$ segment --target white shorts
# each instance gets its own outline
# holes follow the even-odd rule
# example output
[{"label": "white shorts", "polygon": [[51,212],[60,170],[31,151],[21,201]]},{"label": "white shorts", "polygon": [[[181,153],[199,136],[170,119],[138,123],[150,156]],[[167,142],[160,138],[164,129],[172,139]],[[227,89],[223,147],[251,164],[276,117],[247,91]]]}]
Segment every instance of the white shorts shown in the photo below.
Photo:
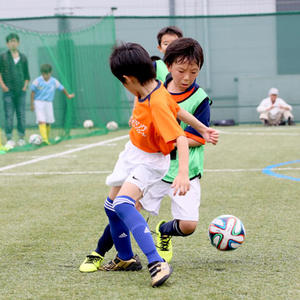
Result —
[{"label": "white shorts", "polygon": [[53,102],[51,101],[34,100],[34,105],[36,117],[36,121],[37,123],[41,122],[50,124],[55,122],[53,110]]},{"label": "white shorts", "polygon": [[160,181],[166,174],[169,168],[170,160],[170,155],[166,155],[166,156],[161,153],[148,153],[143,151],[136,147],[128,140],[124,150],[120,154],[117,162],[112,173],[106,179],[106,184],[110,186],[121,186],[126,181],[134,184],[144,193],[148,187],[155,183]]},{"label": "white shorts", "polygon": [[145,210],[155,215],[158,215],[161,203],[165,195],[171,197],[171,206],[173,218],[175,219],[191,221],[198,221],[199,217],[199,211],[201,195],[201,191],[200,182],[199,178],[195,178],[190,181],[190,190],[184,196],[180,196],[177,194],[173,197],[173,190],[170,183],[167,183],[163,181],[156,183],[149,188],[144,195],[142,199],[139,200]]}]

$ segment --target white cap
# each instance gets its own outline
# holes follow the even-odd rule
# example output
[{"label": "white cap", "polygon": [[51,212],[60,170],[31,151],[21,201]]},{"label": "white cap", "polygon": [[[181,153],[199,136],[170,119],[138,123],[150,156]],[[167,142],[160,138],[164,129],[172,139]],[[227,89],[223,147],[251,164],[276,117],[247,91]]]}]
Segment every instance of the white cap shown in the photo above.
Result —
[{"label": "white cap", "polygon": [[271,88],[269,91],[269,95],[278,95],[279,94],[279,90],[276,88]]}]

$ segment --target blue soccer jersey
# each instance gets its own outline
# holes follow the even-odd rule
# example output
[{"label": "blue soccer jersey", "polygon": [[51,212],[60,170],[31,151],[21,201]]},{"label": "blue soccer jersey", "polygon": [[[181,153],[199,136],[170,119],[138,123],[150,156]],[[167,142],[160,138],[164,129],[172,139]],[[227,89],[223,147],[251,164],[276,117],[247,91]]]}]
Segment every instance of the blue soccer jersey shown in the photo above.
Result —
[{"label": "blue soccer jersey", "polygon": [[34,100],[38,100],[49,101],[49,102],[53,101],[56,89],[63,90],[65,90],[63,86],[56,78],[52,77],[47,81],[44,80],[43,76],[39,76],[39,77],[35,79],[31,85],[31,90],[35,93],[34,98]]}]

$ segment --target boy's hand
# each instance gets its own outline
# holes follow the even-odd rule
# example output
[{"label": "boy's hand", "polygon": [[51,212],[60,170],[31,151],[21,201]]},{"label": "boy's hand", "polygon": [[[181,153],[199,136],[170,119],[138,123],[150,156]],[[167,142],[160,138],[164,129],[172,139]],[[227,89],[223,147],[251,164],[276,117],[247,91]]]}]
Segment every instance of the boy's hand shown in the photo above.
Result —
[{"label": "boy's hand", "polygon": [[9,90],[10,89],[6,86],[3,86],[2,88],[3,92],[8,92]]},{"label": "boy's hand", "polygon": [[218,141],[219,137],[219,132],[216,130],[212,128],[207,128],[206,132],[202,134],[203,138],[209,143],[213,143],[211,144],[216,145]]},{"label": "boy's hand", "polygon": [[71,99],[75,97],[75,94],[73,93],[71,95],[70,93],[67,97],[69,98],[67,99]]},{"label": "boy's hand", "polygon": [[190,182],[188,176],[184,175],[178,174],[174,180],[171,187],[174,189],[174,194],[173,192],[174,197],[177,193],[178,192],[180,196],[183,196],[189,191],[190,187]]}]

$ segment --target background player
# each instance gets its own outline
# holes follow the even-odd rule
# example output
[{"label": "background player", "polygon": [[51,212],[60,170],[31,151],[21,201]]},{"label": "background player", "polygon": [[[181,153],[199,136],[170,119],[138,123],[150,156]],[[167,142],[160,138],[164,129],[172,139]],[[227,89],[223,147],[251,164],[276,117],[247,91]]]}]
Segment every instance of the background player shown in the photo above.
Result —
[{"label": "background player", "polygon": [[53,108],[53,102],[55,94],[55,90],[57,89],[61,91],[65,94],[68,99],[74,98],[76,96],[73,94],[69,94],[62,84],[58,80],[52,76],[52,66],[48,64],[42,64],[40,70],[42,75],[34,80],[31,86],[31,110],[35,111],[37,123],[39,124],[39,128],[42,139],[44,144],[50,144],[49,140],[50,134],[50,128],[51,124],[55,122]]},{"label": "background player", "polygon": [[[182,37],[183,35],[182,30],[175,26],[169,26],[163,28],[158,32],[157,37],[158,46],[157,47],[159,51],[163,54],[165,54],[165,52],[169,44],[173,42],[175,40]],[[157,78],[156,76],[157,79],[162,81],[163,82],[165,81],[166,77],[169,72],[163,60],[159,59],[155,60],[154,64],[156,72]]]}]

